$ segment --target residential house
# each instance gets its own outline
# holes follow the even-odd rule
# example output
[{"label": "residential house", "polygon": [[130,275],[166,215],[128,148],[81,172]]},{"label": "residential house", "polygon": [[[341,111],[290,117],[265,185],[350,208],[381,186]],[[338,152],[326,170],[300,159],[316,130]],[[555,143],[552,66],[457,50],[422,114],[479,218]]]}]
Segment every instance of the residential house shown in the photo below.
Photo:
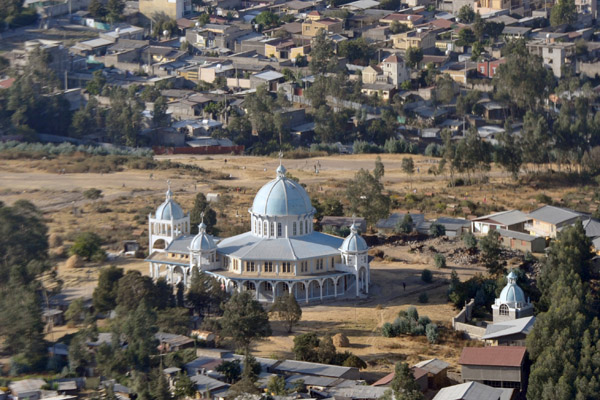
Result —
[{"label": "residential house", "polygon": [[464,62],[456,62],[447,66],[442,72],[448,74],[455,82],[463,84],[467,83],[468,78],[476,74],[477,70],[477,63],[469,61]]},{"label": "residential house", "polygon": [[499,65],[503,64],[507,61],[503,58],[498,60],[484,61],[478,62],[477,66],[477,70],[480,75],[487,78],[492,78],[497,72]]},{"label": "residential house", "polygon": [[343,29],[343,21],[339,19],[331,18],[322,18],[314,20],[310,18],[302,23],[302,35],[310,37],[315,37],[319,31],[323,30],[328,33],[341,33]]},{"label": "residential house", "polygon": [[500,388],[513,388],[525,392],[526,390],[528,378],[528,367],[526,355],[526,347],[514,346],[493,346],[489,347],[464,347],[458,363],[461,365],[461,374],[464,382],[474,381],[490,386]]},{"label": "residential house", "polygon": [[471,221],[471,229],[474,235],[487,235],[489,230],[498,229],[513,230],[511,231],[525,232],[525,223],[531,219],[524,213],[518,210],[511,210],[509,211],[504,211],[476,218]]},{"label": "residential house", "polygon": [[298,57],[306,56],[310,50],[310,45],[309,41],[298,39],[286,38],[288,39],[276,39],[265,42],[264,47],[265,45],[264,54],[268,57],[273,57],[279,60],[294,60]]},{"label": "residential house", "polygon": [[187,15],[192,14],[192,0],[139,0],[139,12],[150,21],[155,15],[163,14],[174,20],[180,19]]},{"label": "residential house", "polygon": [[529,316],[521,318],[489,324],[486,327],[485,334],[481,337],[486,343],[492,346],[526,346],[526,337],[531,331],[535,322],[535,316]]},{"label": "residential house", "polygon": [[202,374],[198,374],[190,377],[195,389],[202,399],[211,399],[220,400],[225,399],[227,392],[229,388],[229,385],[221,381]]},{"label": "residential house", "polygon": [[321,220],[321,225],[323,229],[336,229],[347,228],[349,229],[352,224],[355,224],[360,232],[366,232],[366,220],[363,218],[355,218],[339,216],[324,216]]},{"label": "residential house", "polygon": [[418,24],[422,23],[424,19],[423,15],[415,14],[396,13],[392,13],[385,16],[379,20],[380,23],[386,25],[390,25],[395,22],[406,26],[411,29],[412,29]]},{"label": "residential house", "polygon": [[42,395],[42,387],[46,386],[46,382],[42,379],[22,379],[24,380],[13,381],[8,385],[11,392],[14,400],[39,400]]},{"label": "residential house", "polygon": [[512,400],[514,389],[497,388],[482,384],[478,382],[466,382],[464,383],[442,388],[432,400]]},{"label": "residential house", "polygon": [[597,3],[596,1],[584,0],[576,0],[574,1],[577,12],[577,14],[590,15],[594,20],[597,16]]},{"label": "residential house", "polygon": [[394,35],[390,35],[393,43],[393,48],[406,51],[410,47],[419,48],[423,50],[424,52],[431,51],[435,48],[435,44],[436,34],[429,30],[422,30],[420,27],[419,29]]},{"label": "residential house", "polygon": [[477,13],[478,10],[481,14],[491,13],[489,12],[502,10],[511,9],[511,4],[513,0],[476,0],[474,9]]},{"label": "residential house", "polygon": [[166,353],[181,350],[187,348],[194,347],[195,343],[194,340],[186,336],[182,335],[175,334],[163,332],[158,332],[153,336],[160,342],[158,347],[161,353]]},{"label": "residential house", "polygon": [[532,30],[532,28],[524,26],[505,26],[502,32],[502,36],[507,39],[521,39],[523,38],[528,39],[529,35]]},{"label": "residential house", "polygon": [[564,227],[573,225],[577,219],[586,220],[586,215],[582,213],[564,208],[557,207],[555,206],[545,205],[529,213],[528,216],[532,222],[523,226],[531,235],[540,236],[548,238],[556,238],[558,232],[564,228]]},{"label": "residential house", "polygon": [[358,0],[353,2],[347,3],[341,6],[341,8],[349,10],[354,12],[361,11],[377,7],[380,3],[379,1],[371,0]]},{"label": "residential house", "polygon": [[[376,227],[379,233],[388,234],[393,234],[398,224],[402,222],[406,215],[406,213],[392,213],[389,217],[385,219],[381,219],[376,223]],[[424,214],[418,213],[409,213],[412,219],[413,223],[413,228],[416,229],[426,220]]]},{"label": "residential house", "polygon": [[[421,391],[424,392],[428,389],[428,375],[427,371],[418,367],[414,366],[411,369],[415,382],[418,384]],[[395,372],[392,372],[372,384],[372,386],[379,387],[390,387],[391,383],[395,376]]]},{"label": "residential house", "polygon": [[284,82],[284,75],[276,71],[266,71],[250,76],[250,87],[254,89],[262,85],[267,85],[268,90],[271,91],[276,92],[278,88],[278,84]]},{"label": "residential house", "polygon": [[233,77],[235,73],[235,69],[232,62],[216,62],[201,66],[198,70],[199,74],[199,80],[210,83],[214,83],[217,78],[226,78]]},{"label": "residential house", "polygon": [[576,48],[575,43],[569,42],[551,42],[550,40],[543,40],[530,41],[525,44],[530,54],[537,55],[542,58],[544,66],[552,70],[555,77],[560,78],[563,76],[563,70],[566,65],[572,65],[571,61],[576,53]]},{"label": "residential house", "polygon": [[409,69],[407,67],[404,61],[401,57],[396,54],[392,54],[383,60],[380,66],[383,76],[387,82],[395,86],[396,89],[399,89],[401,84],[406,81],[410,79]]},{"label": "residential house", "polygon": [[447,374],[450,364],[442,360],[435,358],[431,359],[425,360],[414,365],[414,368],[418,368],[422,370],[426,371],[428,379],[428,387],[435,389],[446,386],[448,382]]},{"label": "residential house", "polygon": [[199,50],[210,48],[217,48],[235,50],[235,43],[237,39],[252,32],[250,29],[241,29],[237,26],[233,25],[211,24],[205,24],[204,26],[194,29],[188,29],[186,32],[186,40],[190,45]]},{"label": "residential house", "polygon": [[[464,219],[460,219],[445,217],[441,217],[433,222],[444,226],[446,232],[446,236],[451,237],[458,237],[462,236],[462,234],[470,231],[470,221]],[[417,228],[417,232],[424,234],[429,234],[429,229],[433,223],[428,222],[420,224]]]},{"label": "residential house", "polygon": [[539,253],[543,253],[546,247],[546,238],[539,236],[533,236],[526,233],[503,229],[498,229],[500,236],[500,240],[503,246],[507,247],[513,250],[518,250],[524,252]]},{"label": "residential house", "polygon": [[353,380],[360,379],[360,373],[358,368],[332,365],[308,362],[292,360],[285,360],[277,362],[277,360],[267,360],[276,362],[269,367],[270,372],[287,375],[296,374],[337,378],[349,379]]}]

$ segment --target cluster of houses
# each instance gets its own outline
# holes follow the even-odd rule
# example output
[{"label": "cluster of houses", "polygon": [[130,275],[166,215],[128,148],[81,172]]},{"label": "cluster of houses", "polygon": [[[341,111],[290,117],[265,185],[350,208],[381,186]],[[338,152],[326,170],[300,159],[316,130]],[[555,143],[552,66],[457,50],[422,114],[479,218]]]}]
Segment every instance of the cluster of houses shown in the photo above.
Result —
[{"label": "cluster of houses", "polygon": [[[215,129],[226,127],[232,111],[244,114],[243,98],[264,84],[272,93],[282,89],[297,111],[311,104],[303,92],[315,81],[307,65],[318,32],[325,32],[337,51],[341,43],[361,38],[377,50],[376,58],[351,62],[337,54],[337,62],[349,72],[348,79],[361,82],[361,92],[387,102],[398,96],[405,105],[408,120],[403,119],[404,130],[399,135],[424,143],[440,140],[440,130],[449,129],[454,135],[464,131],[466,124],[475,127],[482,138],[491,142],[505,129],[503,122],[508,109],[489,98],[490,80],[505,61],[500,51],[508,39],[526,38],[528,52],[541,56],[556,77],[562,77],[567,69],[593,78],[599,70],[597,61],[600,45],[594,42],[593,20],[596,16],[596,2],[576,0],[577,15],[576,30],[567,32],[567,26],[548,27],[549,9],[533,9],[528,2],[446,0],[433,7],[428,0],[409,0],[396,9],[386,9],[376,0],[359,0],[334,8],[324,1],[276,0],[217,0],[210,2],[210,7],[198,7],[189,0],[145,0],[127,5],[127,22],[147,26],[160,15],[176,21],[177,29],[163,32],[158,39],[152,39],[148,29],[126,23],[112,26],[97,24],[85,9],[85,1],[76,2],[70,19],[92,29],[103,28],[97,38],[85,40],[68,47],[60,40],[33,40],[26,42],[24,48],[5,53],[12,66],[20,67],[28,60],[27,54],[33,47],[41,46],[52,54],[52,68],[67,89],[83,88],[93,77],[93,70],[101,70],[108,83],[127,87],[133,84],[154,85],[166,79],[176,88],[189,91],[169,97],[170,128],[152,136],[153,145],[164,146],[209,149],[224,153],[244,151],[229,140],[219,143],[198,141],[200,137],[207,138]],[[417,77],[417,71],[433,67],[452,78],[455,96],[468,86],[484,93],[479,102],[480,115],[456,115],[456,99],[440,105],[437,85],[414,90],[402,84]],[[465,4],[479,13],[485,22],[494,22],[504,27],[501,34],[474,62],[472,47],[459,41],[460,31],[473,26],[457,17]],[[304,114],[293,119],[288,127],[299,143],[310,145],[315,128],[310,115]],[[382,109],[365,104],[347,102],[343,107],[367,111],[367,124],[382,117]],[[410,68],[405,55],[409,48],[422,50],[423,58]],[[265,26],[258,25],[259,15],[269,12],[282,23]],[[209,105],[223,102],[230,106],[218,113]],[[188,90],[199,85],[215,85],[201,92]],[[11,78],[0,81],[0,88],[10,87]],[[146,117],[151,117],[152,103],[147,103]],[[327,98],[338,109],[339,99]],[[521,126],[516,121],[512,132],[518,132]],[[585,52],[575,50],[580,44],[586,48]],[[35,3],[42,9],[47,2]],[[81,105],[81,100],[71,107],[75,109]]]},{"label": "cluster of houses", "polygon": [[[543,253],[551,240],[556,238],[558,233],[565,228],[573,225],[578,221],[582,222],[586,235],[590,238],[594,251],[600,254],[600,220],[593,218],[590,214],[552,205],[545,205],[528,213],[517,210],[503,211],[488,215],[468,219],[440,217],[435,220],[426,220],[424,214],[418,212],[400,213],[393,213],[386,219],[379,220],[376,225],[378,232],[384,234],[391,234],[396,232],[398,226],[408,213],[412,218],[414,231],[425,235],[429,234],[430,228],[433,223],[444,225],[448,237],[460,237],[463,233],[471,232],[476,236],[486,236],[490,230],[497,230],[503,245],[510,249],[533,253]],[[334,222],[336,217],[326,217],[324,226],[328,226]]]}]

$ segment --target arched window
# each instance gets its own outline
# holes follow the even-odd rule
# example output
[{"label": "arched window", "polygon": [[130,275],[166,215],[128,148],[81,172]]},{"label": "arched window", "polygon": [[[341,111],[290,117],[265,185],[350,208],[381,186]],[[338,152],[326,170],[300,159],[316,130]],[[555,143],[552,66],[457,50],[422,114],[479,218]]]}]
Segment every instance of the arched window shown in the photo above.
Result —
[{"label": "arched window", "polygon": [[293,236],[296,236],[297,234],[297,225],[295,221],[293,224]]},{"label": "arched window", "polygon": [[277,235],[278,237],[282,237],[282,225],[283,224],[279,223],[277,225]]},{"label": "arched window", "polygon": [[270,236],[275,236],[275,223],[273,222],[271,222],[270,231]]},{"label": "arched window", "polygon": [[505,304],[501,304],[499,308],[499,315],[508,316],[509,314],[509,309],[507,305]]},{"label": "arched window", "polygon": [[302,221],[300,221],[299,226],[299,231],[300,235],[303,235],[303,225]]},{"label": "arched window", "polygon": [[258,226],[258,235],[261,235],[262,234],[261,229],[262,224],[259,222],[257,222]]},{"label": "arched window", "polygon": [[309,233],[308,220],[305,220],[305,232],[308,234]]},{"label": "arched window", "polygon": [[266,221],[263,224],[263,230],[264,230],[263,234],[264,236],[268,236],[268,225]]}]

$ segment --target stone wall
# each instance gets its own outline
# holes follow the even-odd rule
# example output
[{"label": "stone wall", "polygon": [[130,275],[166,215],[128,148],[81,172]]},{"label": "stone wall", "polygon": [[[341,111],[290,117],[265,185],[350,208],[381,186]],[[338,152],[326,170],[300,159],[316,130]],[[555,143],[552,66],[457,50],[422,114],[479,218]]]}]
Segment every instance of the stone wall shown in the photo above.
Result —
[{"label": "stone wall", "polygon": [[456,316],[452,318],[452,325],[454,329],[456,323],[466,323],[470,321],[471,319],[472,314],[472,310],[474,306],[474,299],[471,299]]},{"label": "stone wall", "polygon": [[469,339],[481,339],[485,333],[486,329],[485,328],[460,322],[453,322],[453,328],[457,331],[462,331],[467,335]]}]

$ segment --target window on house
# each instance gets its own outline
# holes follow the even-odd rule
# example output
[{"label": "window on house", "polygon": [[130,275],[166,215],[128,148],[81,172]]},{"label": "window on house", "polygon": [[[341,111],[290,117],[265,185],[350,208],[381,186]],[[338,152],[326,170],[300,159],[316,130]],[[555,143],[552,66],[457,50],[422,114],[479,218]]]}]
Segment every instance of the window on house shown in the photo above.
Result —
[{"label": "window on house", "polygon": [[305,220],[305,232],[308,234],[309,233],[308,220]]},{"label": "window on house", "polygon": [[303,235],[303,225],[302,221],[300,221],[299,226],[299,231],[300,235]]},{"label": "window on house", "polygon": [[285,273],[291,273],[291,263],[289,262],[283,262],[282,265],[282,272]]},{"label": "window on house", "polygon": [[333,258],[332,256],[331,261],[331,269],[333,269],[335,264],[334,256]]},{"label": "window on house", "polygon": [[266,262],[264,265],[264,272],[269,272],[269,273],[273,272],[273,263],[271,262]]},{"label": "window on house", "polygon": [[259,221],[258,223],[258,235],[261,235],[262,234],[261,229],[262,223],[261,225]]},{"label": "window on house", "polygon": [[268,225],[266,221],[263,224],[263,232],[264,230],[263,234],[264,236],[268,236]]},{"label": "window on house", "polygon": [[275,224],[273,221],[271,224],[270,230],[271,228],[270,232],[270,236],[274,236],[275,234]]},{"label": "window on house", "polygon": [[499,310],[499,315],[508,316],[509,314],[509,309],[507,305],[505,304],[501,304]]},{"label": "window on house", "polygon": [[277,225],[277,235],[278,237],[282,237],[282,225],[283,224],[279,223]]},{"label": "window on house", "polygon": [[246,262],[246,271],[249,272],[255,272],[255,263],[253,262]]},{"label": "window on house", "polygon": [[297,225],[295,221],[293,224],[293,236],[296,236],[297,234]]}]

